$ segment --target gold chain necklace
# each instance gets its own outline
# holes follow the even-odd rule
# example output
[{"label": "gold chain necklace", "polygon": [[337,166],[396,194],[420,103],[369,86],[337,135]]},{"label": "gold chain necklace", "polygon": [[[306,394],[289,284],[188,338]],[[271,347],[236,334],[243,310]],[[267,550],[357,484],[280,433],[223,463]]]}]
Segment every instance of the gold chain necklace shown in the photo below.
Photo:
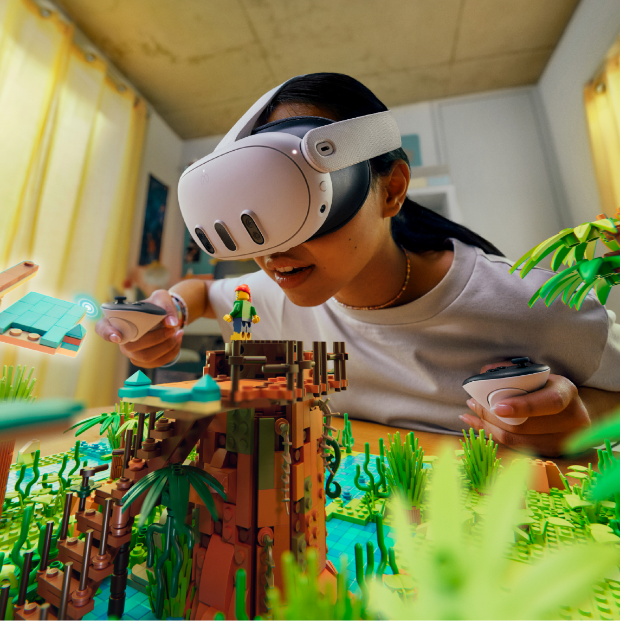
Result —
[{"label": "gold chain necklace", "polygon": [[410,260],[409,256],[405,250],[401,246],[401,249],[405,255],[407,263],[407,267],[405,280],[403,285],[400,291],[394,298],[387,302],[381,305],[364,307],[348,305],[338,301],[334,298],[332,298],[339,306],[350,309],[357,310],[375,310],[382,309],[392,304],[398,300],[402,295],[406,289],[410,278]]}]

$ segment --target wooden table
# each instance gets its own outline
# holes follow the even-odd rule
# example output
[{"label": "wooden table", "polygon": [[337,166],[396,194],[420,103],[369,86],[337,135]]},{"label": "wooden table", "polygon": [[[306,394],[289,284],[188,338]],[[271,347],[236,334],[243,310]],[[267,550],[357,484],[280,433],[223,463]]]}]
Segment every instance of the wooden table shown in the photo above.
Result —
[{"label": "wooden table", "polygon": [[[400,431],[401,439],[412,430],[402,428],[387,426],[376,423],[352,419],[350,418],[355,451],[364,452],[366,441],[370,446],[371,454],[379,455],[379,438],[383,437],[387,445],[387,433],[393,434]],[[456,449],[462,449],[458,436],[420,431],[413,431],[427,455],[440,455],[444,443]],[[563,473],[567,472],[569,466],[577,464],[587,467],[590,462],[594,468],[599,461],[595,451],[591,451],[581,456],[573,458],[558,458],[552,459],[559,467]],[[528,456],[535,458],[535,455],[527,455],[510,449],[499,444],[497,455],[507,464],[513,459]],[[344,429],[344,419],[340,417],[332,417],[332,425],[337,429]],[[545,460],[550,458],[541,458]]]}]

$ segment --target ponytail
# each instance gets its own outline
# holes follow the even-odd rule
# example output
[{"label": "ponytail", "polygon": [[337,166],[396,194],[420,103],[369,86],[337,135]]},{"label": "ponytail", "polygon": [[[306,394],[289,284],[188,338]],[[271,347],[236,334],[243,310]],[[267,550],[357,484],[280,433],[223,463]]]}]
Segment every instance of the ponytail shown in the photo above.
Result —
[{"label": "ponytail", "polygon": [[[365,86],[350,76],[336,73],[316,73],[297,77],[287,82],[272,100],[263,113],[257,124],[264,124],[278,105],[299,103],[313,105],[330,112],[334,119],[341,120],[349,119],[387,110],[386,106]],[[455,238],[466,244],[479,247],[488,254],[504,256],[496,247],[475,233],[410,200],[406,199],[398,215],[392,218],[392,234],[396,242],[411,252],[417,253],[450,248],[448,238]],[[396,160],[401,160],[410,165],[404,149],[400,148],[370,160],[373,185],[381,177],[390,173]]]}]

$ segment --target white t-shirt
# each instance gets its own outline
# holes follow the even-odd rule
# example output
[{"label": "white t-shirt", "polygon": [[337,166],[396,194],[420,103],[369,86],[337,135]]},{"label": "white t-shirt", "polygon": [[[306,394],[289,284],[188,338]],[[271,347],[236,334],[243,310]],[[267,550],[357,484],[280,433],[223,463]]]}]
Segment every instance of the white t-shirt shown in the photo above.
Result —
[{"label": "white t-shirt", "polygon": [[349,359],[347,367],[350,390],[331,396],[333,410],[355,418],[418,430],[460,432],[464,425],[458,416],[469,411],[465,403],[469,397],[461,385],[465,379],[480,372],[481,366],[526,355],[534,362],[550,365],[552,373],[565,376],[578,386],[587,386],[609,391],[620,391],[620,326],[615,323],[615,315],[607,310],[590,294],[578,312],[556,300],[548,309],[541,300],[530,309],[527,303],[535,291],[552,275],[551,271],[535,268],[524,278],[507,273],[513,262],[452,239],[455,259],[446,276],[433,290],[415,301],[398,307],[378,310],[356,310],[344,308],[331,299],[318,307],[299,307],[290,302],[280,287],[262,271],[241,277],[216,281],[210,289],[210,297],[225,339],[232,335],[232,326],[221,318],[231,310],[235,297],[234,288],[241,283],[249,285],[260,323],[252,325],[253,339],[283,339],[304,341],[304,349],[311,349],[313,340],[327,341],[329,352],[334,341],[345,341]]}]

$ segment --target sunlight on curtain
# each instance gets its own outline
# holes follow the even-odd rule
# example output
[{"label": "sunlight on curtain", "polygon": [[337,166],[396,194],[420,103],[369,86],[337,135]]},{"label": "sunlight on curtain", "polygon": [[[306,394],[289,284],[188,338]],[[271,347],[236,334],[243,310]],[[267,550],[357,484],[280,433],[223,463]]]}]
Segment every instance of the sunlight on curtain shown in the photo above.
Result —
[{"label": "sunlight on curtain", "polygon": [[[0,155],[0,270],[27,258],[41,265],[37,277],[4,297],[4,308],[31,290],[74,302],[77,294],[88,294],[100,303],[108,298],[111,284],[120,289],[125,278],[136,186],[146,123],[146,105],[129,87],[119,86],[106,75],[106,63],[72,43],[73,30],[52,13],[43,15],[30,0],[0,0],[0,51],[0,144],[10,145]],[[25,364],[36,367],[38,396],[76,396],[91,405],[110,404],[114,398],[114,368],[119,356],[118,347],[101,341],[94,333],[94,321],[82,320],[89,333],[77,358],[54,356],[0,344],[0,362],[4,364]]]},{"label": "sunlight on curtain", "polygon": [[620,59],[618,55],[614,55],[606,63],[603,73],[585,86],[584,95],[591,147],[603,211],[609,216],[615,215],[620,206]]}]

